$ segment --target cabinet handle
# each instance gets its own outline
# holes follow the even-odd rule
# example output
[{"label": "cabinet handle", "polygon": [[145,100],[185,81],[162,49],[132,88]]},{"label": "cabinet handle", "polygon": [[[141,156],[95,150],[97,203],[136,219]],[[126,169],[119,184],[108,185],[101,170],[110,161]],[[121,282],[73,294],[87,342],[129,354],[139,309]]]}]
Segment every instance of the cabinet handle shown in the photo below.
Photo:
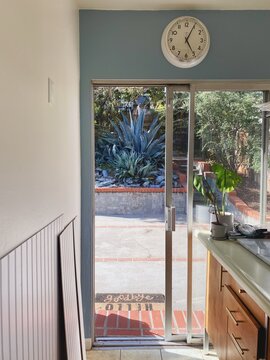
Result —
[{"label": "cabinet handle", "polygon": [[238,290],[239,294],[245,294],[247,292],[243,289],[240,289]]},{"label": "cabinet handle", "polygon": [[238,350],[241,354],[241,355],[245,355],[243,354],[248,351],[250,350],[246,348],[242,348],[239,343],[238,341],[242,339],[239,337],[235,337],[234,334],[229,334],[234,344]]},{"label": "cabinet handle", "polygon": [[245,321],[241,320],[237,320],[234,316],[233,314],[237,311],[235,311],[229,310],[226,306],[226,312],[227,310],[228,314],[236,326],[240,325],[239,324],[239,323],[243,323]]},{"label": "cabinet handle", "polygon": [[220,273],[219,286],[219,290],[221,293],[223,286],[224,288],[223,281],[223,273],[227,273],[227,270],[224,270],[222,266],[220,266]]}]

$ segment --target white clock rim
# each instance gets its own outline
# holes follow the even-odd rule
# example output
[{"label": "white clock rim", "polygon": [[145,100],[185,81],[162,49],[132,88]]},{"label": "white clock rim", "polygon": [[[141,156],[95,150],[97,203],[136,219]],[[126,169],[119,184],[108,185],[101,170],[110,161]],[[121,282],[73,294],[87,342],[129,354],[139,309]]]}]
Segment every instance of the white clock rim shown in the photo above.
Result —
[{"label": "white clock rim", "polygon": [[[184,68],[190,68],[195,66],[201,63],[205,58],[208,53],[210,46],[210,36],[207,28],[202,21],[197,18],[190,16],[182,16],[174,19],[166,26],[162,34],[161,42],[161,46],[164,57],[173,65],[177,67]],[[193,19],[197,22],[204,28],[206,35],[208,41],[207,42],[206,46],[203,51],[203,54],[198,58],[193,60],[187,61],[183,61],[176,59],[174,55],[173,55],[168,47],[167,38],[168,32],[172,26],[174,24],[178,21],[181,19],[181,20],[186,19]]]}]

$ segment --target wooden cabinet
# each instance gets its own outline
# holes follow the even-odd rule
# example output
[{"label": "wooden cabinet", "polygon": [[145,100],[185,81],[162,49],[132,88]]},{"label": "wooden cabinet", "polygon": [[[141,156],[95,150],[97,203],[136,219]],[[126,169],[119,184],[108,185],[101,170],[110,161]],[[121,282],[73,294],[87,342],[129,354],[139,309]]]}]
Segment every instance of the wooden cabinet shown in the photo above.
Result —
[{"label": "wooden cabinet", "polygon": [[[226,312],[227,320],[227,336],[229,336],[235,348],[239,353],[245,360],[253,360],[261,358],[263,355],[264,347],[263,349],[264,342],[264,338],[263,329],[259,323],[241,301],[229,285],[225,285],[224,292],[224,307]],[[227,354],[227,359],[229,359]]]},{"label": "wooden cabinet", "polygon": [[242,358],[238,351],[237,351],[235,346],[230,336],[228,334],[227,336],[227,340],[226,353],[227,359],[234,360],[242,360]]},{"label": "wooden cabinet", "polygon": [[240,359],[249,360],[255,360],[263,358],[270,360],[270,350],[268,346],[268,356],[264,357],[265,351],[265,340],[267,335],[270,341],[270,336],[265,323],[266,318],[264,313],[247,293],[237,283],[232,277],[209,252],[208,254],[207,292],[206,305],[206,329],[220,360],[236,360]]},{"label": "wooden cabinet", "polygon": [[219,360],[226,360],[226,326],[224,326],[226,319],[226,315],[223,309],[223,295],[224,287],[223,282],[226,275],[225,271],[222,267],[213,256],[209,252],[208,257],[208,273],[207,275],[208,281],[206,303],[207,303],[206,320],[206,329],[211,340],[219,356]]}]

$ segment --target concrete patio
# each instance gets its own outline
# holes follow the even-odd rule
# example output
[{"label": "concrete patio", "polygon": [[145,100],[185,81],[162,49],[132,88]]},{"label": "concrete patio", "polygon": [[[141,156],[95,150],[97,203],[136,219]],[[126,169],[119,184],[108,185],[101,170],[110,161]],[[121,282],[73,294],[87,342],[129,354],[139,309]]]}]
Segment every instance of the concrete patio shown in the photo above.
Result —
[{"label": "concrete patio", "polygon": [[[96,216],[96,252],[95,256],[96,262],[96,281],[95,286],[96,294],[165,294],[165,239],[164,222],[161,217],[153,218],[113,216]],[[139,304],[134,302],[128,306],[129,301],[120,301],[116,305],[108,300],[106,304],[96,303],[96,335],[164,335],[164,300],[147,307],[143,301]],[[173,326],[176,333],[184,333],[186,329],[186,296],[187,252],[185,214],[177,221],[176,230],[173,234],[173,314],[174,322]],[[204,320],[203,316],[205,291],[206,267],[206,251],[196,238],[194,238],[193,255],[193,318],[194,332],[199,333],[203,331]]]}]

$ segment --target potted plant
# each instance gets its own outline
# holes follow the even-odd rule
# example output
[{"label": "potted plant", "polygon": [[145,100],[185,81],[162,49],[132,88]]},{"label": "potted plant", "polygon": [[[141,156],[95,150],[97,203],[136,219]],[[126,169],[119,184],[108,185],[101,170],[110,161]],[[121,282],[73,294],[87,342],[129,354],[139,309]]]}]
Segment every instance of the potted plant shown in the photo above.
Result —
[{"label": "potted plant", "polygon": [[[208,202],[212,207],[215,220],[211,222],[211,229],[218,227],[218,233],[221,234],[223,230],[219,227],[223,226],[225,227],[225,231],[232,230],[233,226],[233,214],[229,213],[225,211],[226,203],[226,194],[234,190],[241,181],[241,177],[235,172],[226,168],[221,164],[212,164],[212,170],[215,177],[215,184],[210,183],[203,175],[195,175],[193,184],[195,188]],[[219,194],[221,194],[221,205],[220,207]]]}]

